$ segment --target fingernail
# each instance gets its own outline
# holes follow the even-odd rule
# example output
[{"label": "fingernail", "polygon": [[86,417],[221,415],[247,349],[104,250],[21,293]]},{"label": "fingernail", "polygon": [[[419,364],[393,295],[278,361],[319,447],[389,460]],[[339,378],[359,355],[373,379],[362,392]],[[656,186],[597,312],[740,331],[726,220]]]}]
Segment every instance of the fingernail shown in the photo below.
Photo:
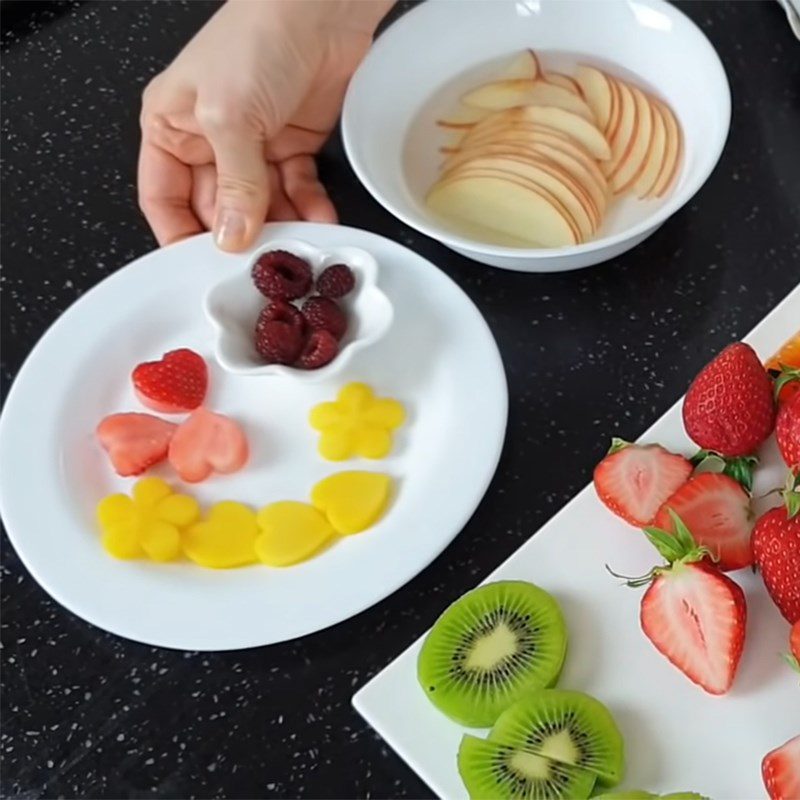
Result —
[{"label": "fingernail", "polygon": [[215,240],[218,247],[223,250],[231,251],[243,248],[246,229],[246,221],[244,215],[238,210],[222,208],[217,216],[215,227]]}]

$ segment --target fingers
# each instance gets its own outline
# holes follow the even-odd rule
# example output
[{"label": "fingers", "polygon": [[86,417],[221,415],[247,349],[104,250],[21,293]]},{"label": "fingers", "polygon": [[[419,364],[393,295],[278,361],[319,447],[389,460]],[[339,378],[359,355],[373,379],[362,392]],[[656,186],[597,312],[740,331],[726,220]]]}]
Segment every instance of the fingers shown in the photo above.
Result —
[{"label": "fingers", "polygon": [[140,150],[138,166],[138,189],[139,205],[159,244],[163,246],[203,231],[203,227],[191,208],[192,180],[191,168],[147,139],[143,139]]},{"label": "fingers", "polygon": [[297,211],[286,194],[281,184],[281,180],[279,170],[274,164],[269,164],[270,184],[270,205],[267,214],[268,221],[296,221],[300,218]]},{"label": "fingers", "polygon": [[214,152],[217,171],[217,184],[213,230],[216,242],[220,249],[231,252],[238,252],[250,246],[260,232],[269,206],[269,181],[267,165],[263,155],[263,141],[240,116],[241,108],[220,108],[198,104],[194,112]]},{"label": "fingers", "polygon": [[318,222],[329,223],[336,223],[338,219],[336,211],[322,184],[318,180],[316,164],[313,158],[308,155],[298,155],[281,162],[278,166],[281,176],[284,191],[302,219]]},{"label": "fingers", "polygon": [[205,229],[210,231],[213,225],[216,193],[216,168],[214,164],[206,164],[192,167],[192,184],[191,207]]}]

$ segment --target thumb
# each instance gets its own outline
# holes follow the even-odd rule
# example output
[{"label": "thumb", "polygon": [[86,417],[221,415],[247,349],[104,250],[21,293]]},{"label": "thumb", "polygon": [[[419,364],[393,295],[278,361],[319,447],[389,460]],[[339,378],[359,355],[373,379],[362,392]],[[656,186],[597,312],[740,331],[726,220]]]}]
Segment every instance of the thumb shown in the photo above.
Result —
[{"label": "thumb", "polygon": [[248,248],[260,233],[266,217],[270,199],[269,176],[268,169],[263,153],[263,144],[259,139],[229,132],[219,134],[212,133],[208,137],[215,155],[217,178],[213,232],[217,246],[222,250],[234,252]]}]

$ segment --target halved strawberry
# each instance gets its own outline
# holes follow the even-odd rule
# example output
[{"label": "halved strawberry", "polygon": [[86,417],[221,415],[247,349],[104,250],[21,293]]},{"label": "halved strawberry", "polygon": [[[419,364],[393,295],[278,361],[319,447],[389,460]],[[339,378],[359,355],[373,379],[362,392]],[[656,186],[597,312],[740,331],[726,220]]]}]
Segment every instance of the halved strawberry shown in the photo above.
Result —
[{"label": "halved strawberry", "polygon": [[675,524],[669,510],[673,511],[690,530],[696,542],[709,550],[721,570],[734,570],[753,564],[751,535],[755,520],[749,496],[739,483],[726,475],[708,472],[693,476],[664,503],[655,518],[654,525],[671,533],[675,532]]},{"label": "halved strawberry", "polygon": [[611,511],[636,527],[642,527],[652,523],[659,508],[689,477],[692,471],[692,464],[682,456],[671,453],[659,445],[645,445],[631,444],[615,438],[607,456],[594,469],[594,485],[599,498]]},{"label": "halved strawberry", "polygon": [[790,653],[786,655],[786,659],[790,666],[796,671],[800,673],[800,619],[798,619],[792,627],[789,641]]},{"label": "halved strawberry", "polygon": [[646,528],[644,532],[668,563],[654,569],[642,578],[627,580],[630,586],[650,585],[641,600],[640,621],[643,632],[660,652],[692,681],[711,694],[723,694],[729,690],[733,682],[744,645],[747,612],[744,593],[737,584],[704,559],[708,555],[704,547],[698,547],[689,531],[679,518],[674,517],[675,533],[671,534],[657,528]]},{"label": "halved strawberry", "polygon": [[796,736],[766,755],[762,761],[762,776],[765,787],[771,800],[797,800],[800,796],[800,736]]},{"label": "halved strawberry", "polygon": [[238,470],[246,463],[249,453],[248,441],[241,427],[233,419],[200,407],[191,414],[177,429],[169,445],[168,459],[171,465],[185,482],[200,482],[215,472],[222,474],[228,474]]},{"label": "halved strawberry", "polygon": [[[775,434],[779,449],[786,464],[795,474],[800,474],[800,369],[785,369],[778,376],[775,386],[776,394],[783,398],[780,403],[776,421]],[[795,392],[784,397],[784,393],[790,388]]]},{"label": "halved strawberry", "polygon": [[141,363],[133,370],[132,379],[137,396],[146,407],[162,413],[182,413],[191,411],[199,406],[205,398],[208,382],[207,365],[202,357],[188,348],[182,348],[164,354],[161,360]]},{"label": "halved strawberry", "polygon": [[177,426],[171,423],[148,414],[138,413],[120,413],[105,417],[97,427],[96,434],[101,444],[108,453],[114,467],[118,474],[123,477],[137,475],[166,458],[170,443]]}]

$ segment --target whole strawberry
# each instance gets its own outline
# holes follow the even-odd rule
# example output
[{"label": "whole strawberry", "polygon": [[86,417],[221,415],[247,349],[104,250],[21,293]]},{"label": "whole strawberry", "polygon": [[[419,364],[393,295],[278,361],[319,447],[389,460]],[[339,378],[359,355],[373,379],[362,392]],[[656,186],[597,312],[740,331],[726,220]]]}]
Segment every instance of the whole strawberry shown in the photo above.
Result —
[{"label": "whole strawberry", "polygon": [[683,420],[688,436],[701,447],[728,457],[750,455],[767,439],[773,429],[775,421],[775,409],[770,378],[753,349],[744,343],[734,343],[726,348],[699,373],[687,391],[683,406]]},{"label": "whole strawberry", "polygon": [[[780,404],[776,420],[775,434],[779,449],[784,460],[788,467],[797,475],[800,470],[800,391],[791,394]],[[776,382],[776,393],[781,394],[786,386],[800,386],[800,370],[785,370]]]},{"label": "whole strawberry", "polygon": [[784,617],[792,624],[800,620],[800,512],[800,494],[796,491],[800,480],[796,478],[791,489],[785,492],[785,505],[771,510],[762,515],[756,523],[752,536],[754,559],[761,572],[762,578],[769,594]]}]

